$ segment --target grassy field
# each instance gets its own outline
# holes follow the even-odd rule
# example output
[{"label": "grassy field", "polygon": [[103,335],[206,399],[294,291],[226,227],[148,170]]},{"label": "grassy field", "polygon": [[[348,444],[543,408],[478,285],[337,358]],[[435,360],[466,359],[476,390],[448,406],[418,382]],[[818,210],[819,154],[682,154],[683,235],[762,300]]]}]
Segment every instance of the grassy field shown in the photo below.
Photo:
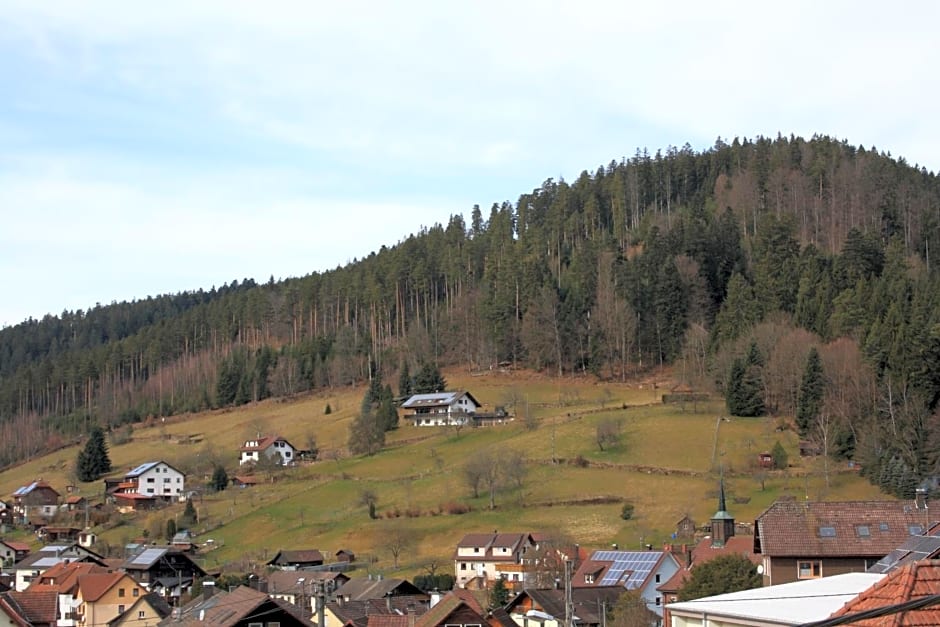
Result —
[{"label": "grassy field", "polygon": [[[432,561],[447,565],[456,542],[467,532],[560,530],[584,546],[603,547],[617,542],[623,548],[666,542],[685,513],[704,523],[717,508],[718,467],[723,468],[731,513],[740,521],[750,522],[778,496],[815,499],[867,499],[884,497],[864,480],[832,461],[828,488],[819,463],[798,457],[794,432],[776,430],[777,419],[726,419],[722,402],[700,403],[696,409],[661,405],[659,396],[669,385],[668,377],[641,382],[596,384],[592,378],[558,379],[524,372],[471,375],[455,371],[445,373],[452,388],[468,389],[488,408],[515,399],[517,412],[527,406],[536,428],[528,428],[522,420],[481,429],[417,428],[406,425],[389,434],[386,449],[372,457],[350,457],[345,451],[348,426],[359,406],[364,389],[359,388],[178,418],[136,428],[132,442],[111,448],[111,458],[117,472],[157,458],[184,469],[205,466],[206,459],[222,461],[231,475],[237,468],[238,448],[246,438],[262,433],[279,433],[301,448],[314,435],[322,453],[320,462],[284,470],[274,481],[249,489],[230,489],[198,500],[200,542],[212,539],[217,548],[205,554],[209,568],[245,569],[268,560],[279,548],[318,548],[325,553],[345,548],[374,559],[376,573],[412,575]],[[488,510],[488,495],[473,497],[461,471],[468,459],[486,449],[525,466],[527,474],[523,487],[500,490],[495,510]],[[6,495],[39,476],[58,489],[67,484],[77,451],[73,447],[0,473],[0,494]],[[181,514],[181,504],[160,511],[128,517],[123,525],[100,532],[103,542],[116,546],[164,528],[167,519]],[[790,453],[791,469],[770,473],[762,486],[753,469],[754,458],[779,440]],[[416,531],[418,545],[401,558],[396,572],[381,536],[395,525]],[[594,436],[599,421],[617,419],[623,427],[621,444],[601,451]],[[379,519],[371,521],[359,498],[364,489],[377,494]],[[625,499],[635,503],[635,518],[624,521],[619,515]],[[472,510],[460,516],[445,513],[451,503],[467,504]],[[99,496],[101,483],[77,485],[82,494]],[[208,477],[188,476],[190,486]],[[589,464],[585,467],[570,462],[580,458]]]}]

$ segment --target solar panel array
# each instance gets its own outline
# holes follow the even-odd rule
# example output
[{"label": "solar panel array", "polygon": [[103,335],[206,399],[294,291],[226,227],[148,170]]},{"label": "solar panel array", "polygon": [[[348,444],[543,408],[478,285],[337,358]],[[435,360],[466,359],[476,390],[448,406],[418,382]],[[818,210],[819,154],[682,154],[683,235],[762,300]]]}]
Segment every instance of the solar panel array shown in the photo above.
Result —
[{"label": "solar panel array", "polygon": [[143,551],[139,554],[133,557],[128,564],[138,566],[148,566],[158,560],[162,555],[166,553],[166,549],[157,549],[151,548]]},{"label": "solar panel array", "polygon": [[912,537],[901,546],[890,553],[868,569],[869,573],[887,573],[905,564],[926,559],[940,551],[940,537],[930,536]]},{"label": "solar panel array", "polygon": [[610,566],[598,585],[602,586],[623,585],[627,589],[635,589],[641,586],[660,559],[662,552],[658,551],[596,551],[592,557],[592,561],[603,561],[612,562]]}]

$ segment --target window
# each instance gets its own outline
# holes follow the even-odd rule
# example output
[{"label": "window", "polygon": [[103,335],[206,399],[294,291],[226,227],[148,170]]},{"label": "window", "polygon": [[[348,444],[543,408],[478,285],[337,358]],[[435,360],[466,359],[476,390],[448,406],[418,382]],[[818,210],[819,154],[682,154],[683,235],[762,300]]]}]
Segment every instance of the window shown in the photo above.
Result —
[{"label": "window", "polygon": [[280,627],[280,622],[269,622],[267,623],[268,627]]},{"label": "window", "polygon": [[655,602],[656,606],[660,606],[661,604],[661,597],[657,596],[655,599]]},{"label": "window", "polygon": [[586,573],[584,577],[585,583],[592,584],[594,583],[594,574],[592,573]]},{"label": "window", "polygon": [[119,588],[118,591],[118,597],[122,598],[126,596],[125,595],[126,592],[124,588]]},{"label": "window", "polygon": [[829,526],[821,526],[819,529],[819,537],[836,537],[836,531],[835,527]]},{"label": "window", "polygon": [[655,582],[657,583],[661,583],[661,574],[658,574],[658,572],[655,576]]},{"label": "window", "polygon": [[866,538],[870,537],[871,535],[870,527],[867,525],[857,525],[856,530],[859,537]]},{"label": "window", "polygon": [[467,568],[467,564],[465,563],[460,563],[460,570],[466,570]]},{"label": "window", "polygon": [[923,532],[923,526],[915,524],[909,526],[909,532],[911,536],[921,535]]},{"label": "window", "polygon": [[145,618],[145,611],[143,610],[139,610],[137,616],[138,620],[144,620]]},{"label": "window", "polygon": [[889,527],[887,522],[882,522],[880,523],[879,524],[879,530],[883,532],[888,531]]},{"label": "window", "polygon": [[249,622],[248,625],[248,627],[264,627],[263,623],[259,622]]},{"label": "window", "polygon": [[798,561],[798,579],[812,579],[821,577],[821,562],[817,560],[818,561]]},{"label": "window", "polygon": [[121,604],[119,605],[118,606],[118,613],[119,615],[124,613],[125,611],[125,605]]},{"label": "window", "polygon": [[478,547],[474,547],[474,553],[478,553],[480,552],[480,548]]},{"label": "window", "polygon": [[167,478],[164,478],[164,483],[171,483],[171,479],[169,477],[165,477]]},{"label": "window", "polygon": [[154,483],[155,481],[156,480],[152,477],[148,477],[147,479],[147,483]]}]

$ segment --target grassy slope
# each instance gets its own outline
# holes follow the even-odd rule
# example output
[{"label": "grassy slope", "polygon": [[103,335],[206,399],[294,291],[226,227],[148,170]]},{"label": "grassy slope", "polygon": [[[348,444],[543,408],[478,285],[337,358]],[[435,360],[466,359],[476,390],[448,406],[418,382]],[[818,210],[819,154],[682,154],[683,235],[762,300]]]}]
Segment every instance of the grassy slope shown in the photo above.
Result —
[{"label": "grassy slope", "polygon": [[[202,527],[212,527],[200,539],[214,538],[222,547],[205,555],[209,567],[246,567],[268,558],[280,548],[314,547],[331,552],[344,548],[377,558],[375,569],[389,573],[393,562],[378,537],[387,527],[403,523],[419,532],[419,546],[401,557],[400,574],[413,574],[433,559],[446,566],[456,541],[467,531],[561,529],[583,545],[635,547],[667,540],[676,523],[686,512],[701,524],[716,510],[716,458],[724,469],[729,495],[751,499],[728,506],[739,521],[751,521],[779,495],[788,494],[803,498],[858,499],[883,498],[876,489],[852,473],[833,474],[827,490],[820,469],[797,457],[795,433],[774,431],[774,419],[715,420],[725,412],[722,403],[707,403],[685,412],[657,403],[664,384],[597,384],[591,379],[555,379],[527,373],[494,373],[479,377],[451,371],[448,376],[451,387],[468,389],[489,408],[504,401],[511,391],[526,399],[540,426],[528,431],[520,422],[477,430],[402,427],[389,435],[387,450],[367,459],[343,455],[349,422],[360,405],[362,388],[309,396],[293,402],[267,402],[231,411],[211,412],[135,430],[133,442],[112,448],[111,455],[116,470],[159,458],[183,466],[196,455],[220,458],[233,473],[240,443],[257,432],[277,432],[303,447],[309,433],[315,433],[324,461],[288,470],[279,481],[247,490],[230,489],[197,502]],[[525,458],[529,472],[524,490],[501,492],[494,511],[487,510],[487,497],[472,498],[460,471],[466,459],[485,447],[496,447],[509,457]],[[0,473],[0,494],[6,495],[40,475],[57,487],[64,486],[77,449],[67,449]],[[758,452],[769,450],[778,438],[790,451],[792,469],[769,478],[763,492],[748,467]],[[102,533],[102,539],[113,544],[124,543],[182,511],[180,504]],[[624,443],[601,453],[593,439],[597,421],[614,417],[624,420]],[[622,521],[619,502],[600,504],[571,503],[598,495],[632,500],[636,506],[635,519]],[[357,499],[364,488],[378,494],[380,520],[371,521]],[[474,511],[465,515],[431,515],[447,502],[469,503]],[[553,438],[556,457],[571,460],[580,455],[594,463],[590,468],[551,464]],[[421,511],[420,517],[384,518],[386,511]],[[100,484],[80,485],[83,494],[99,494]],[[196,443],[179,443],[188,434]],[[328,402],[334,412],[322,413]]]}]

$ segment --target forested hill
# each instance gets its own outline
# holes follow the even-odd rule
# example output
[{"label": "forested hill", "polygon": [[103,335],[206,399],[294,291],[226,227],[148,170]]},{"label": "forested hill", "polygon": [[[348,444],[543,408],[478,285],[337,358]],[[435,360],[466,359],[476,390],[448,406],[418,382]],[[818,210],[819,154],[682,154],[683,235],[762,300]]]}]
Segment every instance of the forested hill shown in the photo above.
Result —
[{"label": "forested hill", "polygon": [[936,175],[880,152],[826,137],[718,141],[701,154],[686,146],[611,162],[570,182],[551,180],[511,201],[455,217],[337,270],[263,285],[247,281],[216,290],[159,297],[50,316],[0,331],[0,466],[82,434],[93,423],[108,427],[145,418],[243,403],[363,380],[372,362],[391,381],[405,364],[413,371],[424,361],[484,368],[503,363],[618,380],[652,365],[672,363],[687,382],[735,396],[743,384],[759,382],[761,410],[799,418],[800,429],[834,454],[858,456],[875,479],[900,494],[940,469],[940,271],[940,182]]}]

